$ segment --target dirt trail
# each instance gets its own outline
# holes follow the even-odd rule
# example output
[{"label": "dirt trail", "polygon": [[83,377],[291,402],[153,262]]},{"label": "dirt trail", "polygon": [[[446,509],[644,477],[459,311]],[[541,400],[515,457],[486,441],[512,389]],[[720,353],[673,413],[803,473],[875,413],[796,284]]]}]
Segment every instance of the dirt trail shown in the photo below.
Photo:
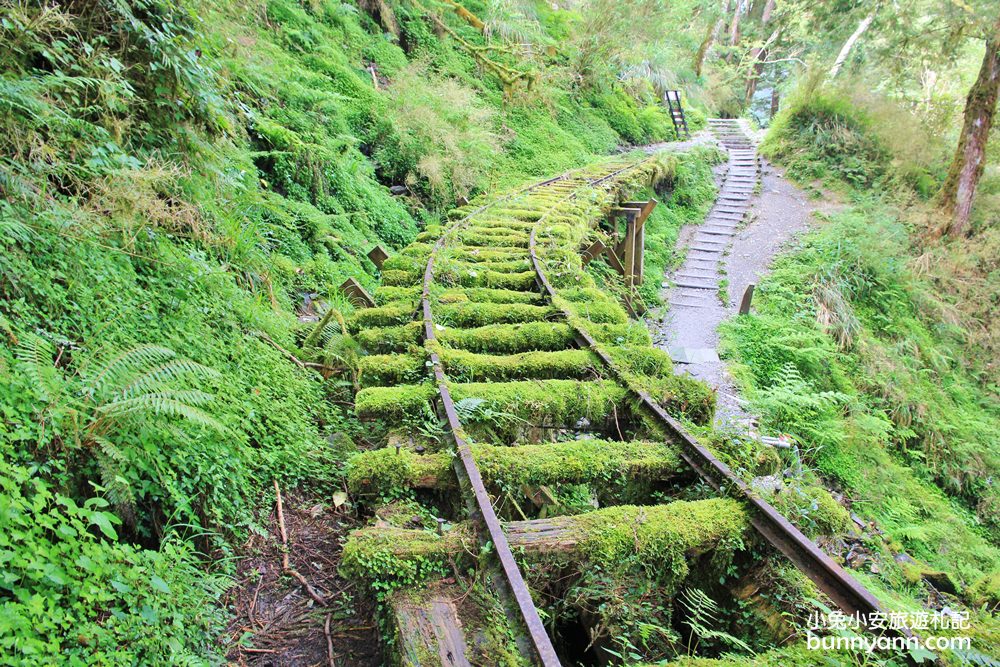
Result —
[{"label": "dirt trail", "polygon": [[718,392],[717,421],[721,423],[745,417],[734,383],[718,353],[718,327],[724,320],[737,314],[740,300],[749,284],[758,282],[767,271],[774,257],[796,236],[808,228],[813,212],[818,210],[802,191],[783,178],[782,172],[761,160],[759,173],[750,194],[742,200],[732,194],[746,191],[746,170],[734,165],[733,156],[745,155],[745,145],[753,146],[748,129],[741,122],[736,131],[734,123],[714,124],[713,131],[720,139],[720,147],[729,148],[730,162],[720,175],[720,197],[702,224],[685,227],[678,237],[678,247],[687,253],[685,264],[666,278],[665,301],[671,305],[662,322],[653,325],[654,343],[670,352],[678,372],[686,372],[714,386]]}]

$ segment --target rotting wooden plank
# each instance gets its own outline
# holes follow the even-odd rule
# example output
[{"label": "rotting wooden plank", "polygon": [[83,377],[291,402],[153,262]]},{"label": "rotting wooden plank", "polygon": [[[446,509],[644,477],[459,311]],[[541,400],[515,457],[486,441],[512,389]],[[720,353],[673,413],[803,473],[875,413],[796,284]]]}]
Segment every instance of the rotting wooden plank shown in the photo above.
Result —
[{"label": "rotting wooden plank", "polygon": [[413,594],[405,592],[395,594],[390,603],[395,620],[402,665],[417,667],[430,667],[434,665],[453,665],[457,667],[471,667],[467,643],[455,600],[463,599],[464,593],[454,585],[442,585],[432,591]]}]

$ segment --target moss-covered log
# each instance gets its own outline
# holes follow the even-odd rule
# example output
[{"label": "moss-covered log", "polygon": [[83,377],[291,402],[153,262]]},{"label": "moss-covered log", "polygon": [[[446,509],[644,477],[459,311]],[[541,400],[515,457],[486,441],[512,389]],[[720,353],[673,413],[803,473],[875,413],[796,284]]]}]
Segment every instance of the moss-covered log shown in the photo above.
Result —
[{"label": "moss-covered log", "polygon": [[381,386],[416,383],[424,379],[428,372],[425,355],[421,353],[412,354],[378,354],[361,357],[358,364],[359,370],[359,384],[363,387]]},{"label": "moss-covered log", "polygon": [[400,352],[417,348],[421,340],[422,322],[411,322],[402,326],[388,327],[375,327],[362,330],[354,336],[363,349],[372,354]]},{"label": "moss-covered log", "polygon": [[507,534],[512,548],[523,550],[525,560],[544,561],[551,555],[572,554],[572,561],[582,568],[588,565],[597,565],[611,572],[624,573],[637,570],[664,585],[676,584],[687,576],[689,560],[708,551],[716,552],[719,557],[742,546],[743,537],[749,527],[749,517],[740,502],[725,497],[691,502],[680,501],[658,506],[616,506],[578,515],[506,524]]},{"label": "moss-covered log", "polygon": [[429,579],[451,574],[451,562],[464,566],[472,563],[472,554],[478,553],[478,545],[470,525],[466,523],[456,524],[442,535],[430,530],[414,530],[383,524],[353,531],[344,546],[339,569],[346,576],[364,581],[376,591],[383,592],[418,584]]},{"label": "moss-covered log", "polygon": [[[567,442],[511,447],[473,444],[471,448],[485,483],[498,489],[517,489],[522,485],[535,486],[562,483],[600,483],[620,490],[627,484],[640,483],[667,478],[685,469],[675,446],[643,441],[625,442],[598,440],[580,440]],[[455,488],[457,483],[452,466],[452,455],[447,452],[419,455],[411,451],[386,448],[359,453],[349,461],[347,477],[349,488],[353,493],[389,497],[396,496],[401,489],[440,489]]]},{"label": "moss-covered log", "polygon": [[[640,572],[665,586],[675,585],[687,577],[689,560],[709,551],[720,560],[743,544],[743,537],[749,527],[749,518],[741,504],[731,499],[719,498],[655,506],[616,506],[579,515],[540,520],[507,523],[508,540],[523,561],[544,563],[555,557],[572,556],[571,562],[580,569],[596,564],[610,572],[622,574]],[[471,526],[466,523],[455,524],[441,536],[434,531],[403,529],[384,523],[352,532],[344,547],[340,570],[347,576],[367,581],[377,590],[391,590],[406,585],[413,585],[448,572],[451,561],[462,567],[470,565],[472,555],[478,553]]]},{"label": "moss-covered log", "polygon": [[546,301],[540,292],[528,292],[512,290],[485,288],[449,289],[438,295],[438,301],[443,304],[450,303],[475,302],[506,304],[514,304],[521,303],[539,305]]},{"label": "moss-covered log", "polygon": [[[574,345],[575,333],[569,325],[557,322],[535,322],[515,325],[501,324],[468,329],[447,328],[437,334],[438,340],[450,347],[483,353],[508,354],[539,350],[553,351],[566,349]],[[650,345],[649,332],[642,325],[629,324],[625,325],[593,325],[590,331],[598,340],[619,345]]]},{"label": "moss-covered log", "polygon": [[465,302],[440,306],[435,311],[435,322],[442,325],[469,328],[481,327],[493,324],[510,324],[545,321],[554,317],[557,311],[550,306],[523,304],[506,304]]},{"label": "moss-covered log", "polygon": [[601,366],[600,360],[590,351],[578,349],[530,352],[511,355],[490,355],[446,348],[441,350],[440,355],[449,377],[457,381],[507,381],[521,379],[581,379],[597,377]]}]

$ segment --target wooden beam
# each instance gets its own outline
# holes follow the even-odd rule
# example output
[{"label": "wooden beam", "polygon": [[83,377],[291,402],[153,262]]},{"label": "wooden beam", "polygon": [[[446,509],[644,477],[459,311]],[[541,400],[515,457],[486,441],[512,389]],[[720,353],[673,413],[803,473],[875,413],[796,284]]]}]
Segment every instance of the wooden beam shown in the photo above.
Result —
[{"label": "wooden beam", "polygon": [[747,287],[742,297],[739,309],[739,314],[744,315],[749,313],[755,288],[755,283],[750,283]]},{"label": "wooden beam", "polygon": [[368,258],[374,263],[377,268],[381,270],[384,261],[389,258],[388,252],[380,245],[376,245],[372,250],[367,253]]},{"label": "wooden beam", "polygon": [[594,259],[607,249],[602,240],[598,239],[588,247],[582,251],[582,265],[585,267]]},{"label": "wooden beam", "polygon": [[351,303],[357,307],[367,308],[375,306],[375,302],[371,295],[353,278],[349,278],[340,285],[340,290],[348,299]]},{"label": "wooden beam", "polygon": [[605,248],[605,255],[610,266],[623,276],[625,275],[625,271],[619,251],[614,248]]}]

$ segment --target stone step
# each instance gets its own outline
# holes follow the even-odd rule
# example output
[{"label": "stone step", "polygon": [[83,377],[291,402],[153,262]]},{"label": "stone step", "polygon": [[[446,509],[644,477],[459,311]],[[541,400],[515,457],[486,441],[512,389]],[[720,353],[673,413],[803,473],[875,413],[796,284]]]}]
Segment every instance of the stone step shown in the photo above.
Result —
[{"label": "stone step", "polygon": [[710,270],[706,269],[700,269],[692,267],[683,267],[675,275],[675,277],[688,278],[698,280],[716,279],[718,275],[714,269]]},{"label": "stone step", "polygon": [[711,253],[715,253],[717,252],[721,254],[725,248],[727,244],[722,243],[718,244],[691,245],[690,250],[695,251],[699,251]]},{"label": "stone step", "polygon": [[708,303],[695,302],[691,302],[686,300],[672,300],[669,304],[673,307],[692,308],[699,309],[703,309],[712,307],[712,304]]},{"label": "stone step", "polygon": [[675,280],[675,286],[682,288],[694,289],[711,290],[718,290],[718,284],[714,280],[711,284],[705,283],[699,283],[690,279]]}]

